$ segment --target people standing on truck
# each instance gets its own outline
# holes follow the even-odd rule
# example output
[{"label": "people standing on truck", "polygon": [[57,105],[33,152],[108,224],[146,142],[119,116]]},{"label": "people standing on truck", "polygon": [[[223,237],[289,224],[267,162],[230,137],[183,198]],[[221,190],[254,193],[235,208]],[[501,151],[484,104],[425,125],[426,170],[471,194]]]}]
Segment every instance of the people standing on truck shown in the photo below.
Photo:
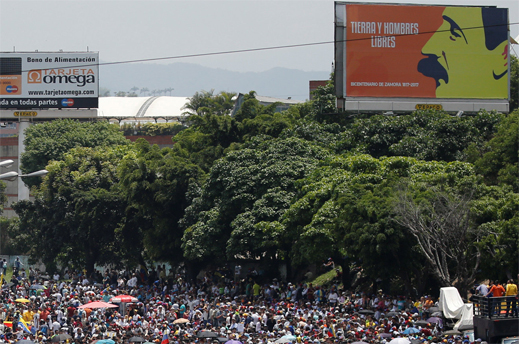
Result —
[{"label": "people standing on truck", "polygon": [[[498,280],[495,284],[491,282],[491,287],[487,296],[490,296],[495,298],[504,296],[505,290],[504,288]],[[493,300],[492,302],[492,306],[489,310],[489,318],[492,314],[496,313],[499,317],[501,310],[501,300]]]},{"label": "people standing on truck", "polygon": [[[506,317],[510,316],[509,315],[517,317],[518,315],[517,303],[518,295],[518,289],[516,284],[515,284],[513,279],[509,279],[507,282],[505,295],[506,297],[506,303],[507,307],[506,312]],[[511,306],[511,311],[510,309]]]},{"label": "people standing on truck", "polygon": [[478,295],[487,296],[489,289],[486,283],[483,281],[476,289],[476,290],[478,293]]}]

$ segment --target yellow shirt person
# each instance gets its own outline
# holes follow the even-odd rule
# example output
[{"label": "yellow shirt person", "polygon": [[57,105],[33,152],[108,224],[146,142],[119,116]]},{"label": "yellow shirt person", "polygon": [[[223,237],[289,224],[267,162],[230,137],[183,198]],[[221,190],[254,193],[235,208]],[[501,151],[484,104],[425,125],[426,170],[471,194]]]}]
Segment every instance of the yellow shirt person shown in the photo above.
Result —
[{"label": "yellow shirt person", "polygon": [[507,283],[506,289],[505,296],[514,296],[518,294],[518,289],[517,285],[513,283],[513,280],[510,280],[509,283]]},{"label": "yellow shirt person", "polygon": [[24,310],[22,317],[25,322],[30,323],[33,321],[34,313],[32,310],[26,310],[25,312]]}]

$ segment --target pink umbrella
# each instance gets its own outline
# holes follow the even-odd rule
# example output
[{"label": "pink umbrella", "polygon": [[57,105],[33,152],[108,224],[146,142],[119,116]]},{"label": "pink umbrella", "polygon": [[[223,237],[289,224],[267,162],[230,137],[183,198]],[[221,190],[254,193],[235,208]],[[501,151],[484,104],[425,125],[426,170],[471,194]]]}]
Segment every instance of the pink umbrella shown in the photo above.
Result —
[{"label": "pink umbrella", "polygon": [[102,308],[114,308],[119,306],[108,303],[100,301],[96,301],[94,302],[90,302],[86,304],[79,306],[78,308],[82,309],[89,308],[87,309]]},{"label": "pink umbrella", "polygon": [[131,303],[138,302],[138,299],[132,296],[128,295],[119,295],[110,299],[110,302],[121,303]]}]

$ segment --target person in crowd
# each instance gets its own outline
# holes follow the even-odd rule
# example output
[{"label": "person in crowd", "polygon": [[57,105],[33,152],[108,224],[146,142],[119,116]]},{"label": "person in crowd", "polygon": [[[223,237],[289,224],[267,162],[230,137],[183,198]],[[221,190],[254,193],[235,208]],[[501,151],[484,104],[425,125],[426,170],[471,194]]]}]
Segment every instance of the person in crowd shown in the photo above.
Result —
[{"label": "person in crowd", "polygon": [[[498,282],[495,283],[491,282],[491,287],[487,295],[486,294],[487,297],[498,298],[502,297],[504,295],[505,291],[504,287]],[[493,315],[495,315],[499,316],[501,313],[501,306],[502,300],[500,299],[493,299],[489,301],[491,301],[491,305],[489,311],[489,318]]]},{"label": "person in crowd", "polygon": [[518,297],[518,289],[516,284],[515,284],[513,279],[509,279],[507,282],[505,295],[507,299],[506,300],[507,309],[506,310],[506,317],[510,316],[509,315],[513,317],[513,316],[518,317],[517,301]]}]

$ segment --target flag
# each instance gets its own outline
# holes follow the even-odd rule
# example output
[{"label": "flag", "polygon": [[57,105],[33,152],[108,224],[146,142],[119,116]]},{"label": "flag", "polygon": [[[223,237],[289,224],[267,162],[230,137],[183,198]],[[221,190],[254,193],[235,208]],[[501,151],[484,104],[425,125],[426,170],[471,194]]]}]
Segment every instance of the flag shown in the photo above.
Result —
[{"label": "flag", "polygon": [[331,326],[327,327],[327,333],[328,337],[335,337],[335,330],[333,326],[334,325],[329,325]]},{"label": "flag", "polygon": [[13,326],[11,321],[4,321],[3,324],[7,327],[13,328],[11,327]]},{"label": "flag", "polygon": [[29,333],[34,334],[36,333],[35,328],[31,328],[20,315],[19,318],[18,326],[21,326],[23,330]]},{"label": "flag", "polygon": [[169,344],[169,338],[167,334],[168,333],[164,333],[161,343],[162,344]]},{"label": "flag", "polygon": [[0,276],[0,290],[3,284],[4,279],[4,275],[3,272]]}]

